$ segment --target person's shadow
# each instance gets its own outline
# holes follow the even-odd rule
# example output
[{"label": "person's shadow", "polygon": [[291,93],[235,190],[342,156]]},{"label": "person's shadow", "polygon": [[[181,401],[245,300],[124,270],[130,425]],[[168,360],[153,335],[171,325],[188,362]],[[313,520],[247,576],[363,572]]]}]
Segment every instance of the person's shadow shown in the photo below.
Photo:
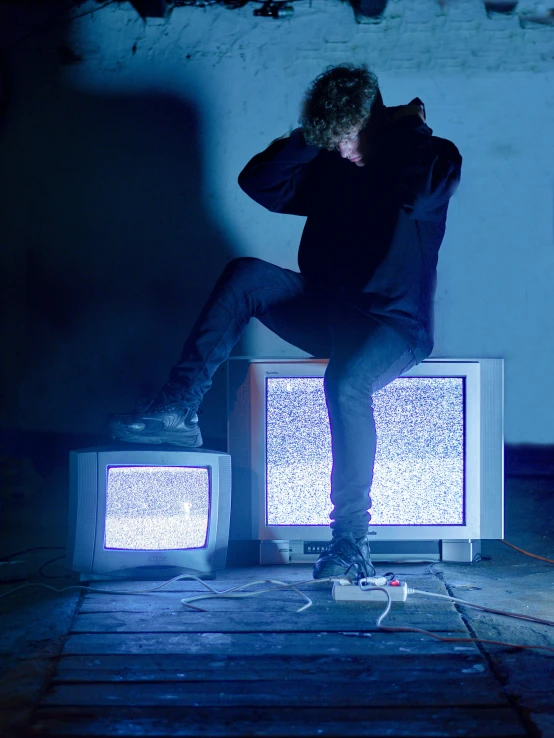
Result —
[{"label": "person's shadow", "polygon": [[[85,93],[49,80],[47,93],[33,83],[26,103],[11,111],[12,121],[4,130],[1,158],[12,174],[0,193],[8,222],[4,221],[14,278],[22,285],[22,292],[10,294],[16,322],[10,333],[17,347],[3,382],[15,388],[12,409],[15,426],[60,432],[101,433],[106,413],[131,411],[137,396],[152,394],[163,384],[184,340],[223,266],[234,256],[231,248],[207,211],[198,113],[193,103],[163,91],[99,94]],[[204,404],[203,433],[209,445],[211,439],[225,440],[224,376],[221,370]]]}]

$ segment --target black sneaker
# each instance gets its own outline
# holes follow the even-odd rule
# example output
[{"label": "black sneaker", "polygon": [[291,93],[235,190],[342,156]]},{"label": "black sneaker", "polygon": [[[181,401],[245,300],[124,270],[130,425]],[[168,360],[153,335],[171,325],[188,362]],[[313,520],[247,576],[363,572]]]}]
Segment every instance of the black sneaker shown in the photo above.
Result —
[{"label": "black sneaker", "polygon": [[357,538],[350,534],[346,534],[339,537],[334,537],[325,550],[319,557],[314,566],[313,573],[313,579],[342,576],[354,580],[375,575],[375,570],[371,562],[369,540],[367,534]]},{"label": "black sneaker", "polygon": [[184,447],[196,448],[202,446],[203,441],[198,423],[198,415],[196,410],[181,403],[161,404],[154,401],[144,409],[131,414],[121,415],[110,415],[108,421],[111,437],[116,440],[152,444],[171,444]]}]

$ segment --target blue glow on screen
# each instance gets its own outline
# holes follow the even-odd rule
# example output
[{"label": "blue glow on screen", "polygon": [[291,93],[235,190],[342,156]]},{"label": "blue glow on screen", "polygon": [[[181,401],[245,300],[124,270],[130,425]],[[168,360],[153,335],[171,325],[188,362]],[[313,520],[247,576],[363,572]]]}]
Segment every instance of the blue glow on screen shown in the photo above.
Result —
[{"label": "blue glow on screen", "polygon": [[[374,394],[373,401],[378,440],[372,489],[371,526],[399,525],[461,525],[465,523],[464,441],[465,387],[464,377],[401,377]],[[330,510],[331,441],[322,377],[271,377],[266,379],[266,451],[267,465],[266,512],[268,525],[328,525]]]},{"label": "blue glow on screen", "polygon": [[208,468],[196,467],[143,466],[110,466],[107,470],[105,531],[104,542],[105,549],[142,550],[175,550],[201,548],[206,545],[210,508],[210,477]]}]

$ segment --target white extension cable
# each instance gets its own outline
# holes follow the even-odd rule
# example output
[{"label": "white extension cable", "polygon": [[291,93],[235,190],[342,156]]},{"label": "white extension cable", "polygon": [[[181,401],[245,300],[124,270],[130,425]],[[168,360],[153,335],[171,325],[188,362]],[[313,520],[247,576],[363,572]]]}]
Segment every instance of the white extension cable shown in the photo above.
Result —
[{"label": "white extension cable", "polygon": [[[158,591],[172,583],[181,580],[194,580],[208,589],[210,593],[181,599],[182,604],[197,611],[207,611],[192,603],[200,600],[212,598],[248,598],[272,591],[292,590],[307,601],[296,613],[304,611],[313,604],[310,598],[297,588],[302,585],[333,582],[334,600],[352,600],[359,597],[353,593],[358,590],[364,595],[358,600],[372,601],[384,595],[387,601],[385,609],[376,620],[376,625],[379,629],[389,632],[416,632],[444,642],[469,643],[484,643],[519,649],[537,649],[554,653],[554,648],[546,646],[509,643],[490,639],[447,637],[422,629],[409,626],[386,626],[381,623],[389,613],[394,600],[405,600],[410,594],[414,594],[440,598],[487,612],[550,626],[554,626],[554,622],[519,613],[513,613],[486,607],[446,595],[408,588],[405,581],[394,585],[384,577],[365,578],[356,583],[346,578],[334,577],[317,580],[312,579],[293,583],[288,583],[275,580],[258,580],[220,592],[204,581],[193,575],[179,575],[154,587],[143,589],[108,590],[84,585],[72,585],[58,589],[42,583],[27,583],[14,588],[0,595],[0,599],[28,587],[42,587],[57,593],[75,589],[101,593],[122,595],[152,593]],[[274,586],[250,592],[239,591],[260,584],[270,584]],[[349,595],[342,597],[336,594],[342,590]],[[344,635],[362,635],[366,633],[362,632]]]},{"label": "white extension cable", "polygon": [[[547,625],[554,626],[554,622],[518,613],[514,613],[486,607],[446,595],[438,594],[410,588],[403,582],[383,577],[371,577],[362,579],[355,583],[346,578],[332,577],[327,579],[311,580],[289,584],[272,580],[260,580],[236,587],[217,594],[211,587],[212,593],[181,599],[182,603],[197,610],[201,609],[191,603],[204,599],[253,597],[269,591],[289,589],[294,591],[309,600],[304,593],[296,588],[301,585],[333,581],[333,599],[340,601],[371,601],[382,600],[384,595],[387,601],[385,609],[376,620],[376,627],[391,632],[414,632],[424,634],[444,642],[469,643],[483,643],[521,649],[540,649],[554,654],[554,648],[546,646],[508,643],[489,639],[446,637],[423,629],[406,626],[386,626],[381,623],[389,613],[393,601],[405,601],[410,593],[446,599],[450,601],[484,611]],[[276,586],[241,594],[237,591],[260,583],[272,583]],[[309,602],[296,612],[305,611],[313,603]]]}]

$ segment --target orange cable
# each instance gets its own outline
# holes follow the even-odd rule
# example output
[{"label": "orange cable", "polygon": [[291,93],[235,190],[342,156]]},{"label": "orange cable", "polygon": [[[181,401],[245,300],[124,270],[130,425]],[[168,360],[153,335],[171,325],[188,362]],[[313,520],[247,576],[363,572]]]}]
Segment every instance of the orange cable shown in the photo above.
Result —
[{"label": "orange cable", "polygon": [[509,546],[522,553],[526,555],[551,564],[554,564],[554,560],[537,555],[529,552],[510,543],[505,540],[501,539],[500,543],[501,542],[508,546]]}]

